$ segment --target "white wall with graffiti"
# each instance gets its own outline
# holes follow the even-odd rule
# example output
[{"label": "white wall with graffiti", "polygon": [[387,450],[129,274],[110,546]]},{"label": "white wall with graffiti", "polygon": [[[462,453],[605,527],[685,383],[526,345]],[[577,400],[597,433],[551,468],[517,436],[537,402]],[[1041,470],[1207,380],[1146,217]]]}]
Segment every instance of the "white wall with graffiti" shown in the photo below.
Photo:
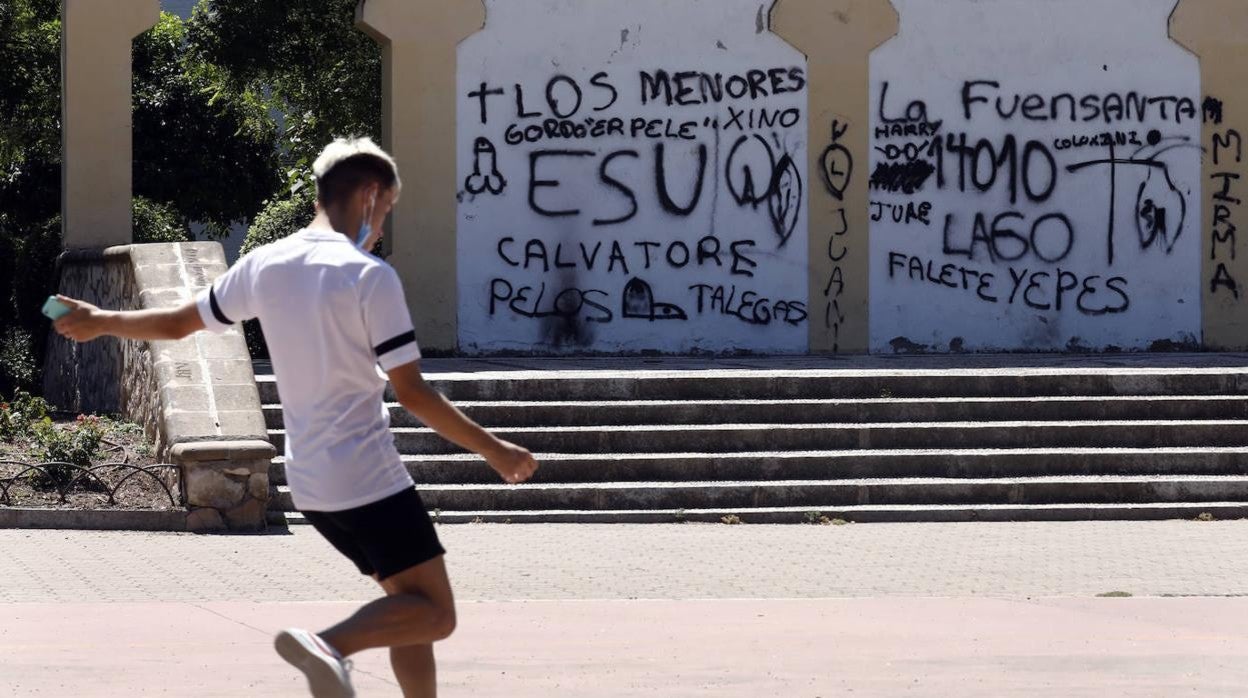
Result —
[{"label": "white wall with graffiti", "polygon": [[487,26],[460,45],[458,56],[458,309],[460,348],[466,352],[523,351],[549,352],[734,351],[805,353],[808,343],[806,140],[807,77],[804,57],[765,29],[770,2],[759,0],[580,0],[487,0]]},{"label": "white wall with graffiti", "polygon": [[1196,343],[1201,336],[1201,103],[1198,59],[1167,38],[1167,19],[1175,0],[893,0],[901,18],[900,34],[871,54],[870,340],[873,352],[990,350],[1147,349],[1157,343]]}]

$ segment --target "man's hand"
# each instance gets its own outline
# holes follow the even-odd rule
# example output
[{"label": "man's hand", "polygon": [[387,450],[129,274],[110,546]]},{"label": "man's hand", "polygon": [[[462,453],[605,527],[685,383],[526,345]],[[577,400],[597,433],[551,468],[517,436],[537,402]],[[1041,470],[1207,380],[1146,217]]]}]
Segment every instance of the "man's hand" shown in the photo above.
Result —
[{"label": "man's hand", "polygon": [[133,311],[110,311],[100,309],[89,303],[63,296],[57,296],[58,300],[71,308],[71,312],[56,321],[53,326],[60,335],[77,342],[88,342],[105,335],[141,341],[160,340],[177,340],[206,328],[194,301],[187,301],[179,306]]},{"label": "man's hand", "polygon": [[538,462],[527,449],[497,438],[467,417],[424,381],[418,360],[389,369],[388,374],[399,402],[410,412],[444,438],[467,450],[481,455],[494,470],[508,483],[515,484],[528,480],[538,468]]},{"label": "man's hand", "polygon": [[538,463],[532,454],[527,449],[508,442],[503,441],[500,448],[487,456],[487,463],[507,482],[513,484],[521,483],[529,479],[538,468]]},{"label": "man's hand", "polygon": [[53,327],[61,335],[76,342],[89,342],[105,334],[105,313],[90,303],[59,295],[56,298],[71,309],[69,313],[54,322]]}]

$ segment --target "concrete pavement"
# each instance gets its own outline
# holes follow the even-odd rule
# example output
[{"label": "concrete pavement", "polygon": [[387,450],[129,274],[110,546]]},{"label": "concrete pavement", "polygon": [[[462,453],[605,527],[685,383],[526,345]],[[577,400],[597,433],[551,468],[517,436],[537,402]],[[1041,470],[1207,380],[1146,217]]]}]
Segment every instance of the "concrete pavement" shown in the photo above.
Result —
[{"label": "concrete pavement", "polygon": [[[1248,596],[1248,522],[1147,522],[916,524],[857,524],[844,526],[684,525],[460,525],[439,527],[458,598],[471,601],[656,599],[660,600],[915,597],[1091,597],[1116,590],[1139,596]],[[187,534],[0,530],[0,603],[29,602],[265,601],[284,602],[362,601],[374,597],[375,589],[309,527],[294,527],[289,534],[254,536],[198,536]]]},{"label": "concrete pavement", "polygon": [[[444,696],[985,696],[1244,696],[1248,679],[1248,580],[1248,522],[925,524],[826,526],[442,526],[461,606],[459,632],[439,649]],[[0,694],[19,696],[301,696],[301,682],[268,648],[272,632],[291,624],[323,627],[375,593],[311,531],[302,528],[286,535],[243,537],[0,530]],[[360,655],[355,679],[361,696],[398,696],[382,652]],[[1108,592],[1130,593],[1134,598],[1098,598]]]},{"label": "concrete pavement", "polygon": [[[566,601],[468,602],[461,607],[460,631],[438,650],[443,695],[530,698],[605,696],[719,697],[948,696],[973,697],[1244,696],[1248,678],[1248,642],[1242,630],[1248,620],[1248,599],[1109,599],[1002,600],[982,599],[857,599],[766,601]],[[304,695],[300,679],[270,651],[270,634],[289,624],[325,625],[348,613],[354,605],[340,603],[174,602],[107,604],[20,604],[6,607],[0,638],[0,688],[14,696],[188,696],[222,698],[249,695],[280,697]],[[354,676],[360,696],[398,696],[382,652],[360,654]]]}]

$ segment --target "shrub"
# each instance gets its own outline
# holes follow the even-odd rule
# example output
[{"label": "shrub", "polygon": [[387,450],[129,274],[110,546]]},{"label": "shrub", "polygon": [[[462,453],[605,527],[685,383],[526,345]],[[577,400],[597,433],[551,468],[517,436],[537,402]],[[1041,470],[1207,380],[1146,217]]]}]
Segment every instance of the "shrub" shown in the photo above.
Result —
[{"label": "shrub", "polygon": [[11,443],[25,435],[29,428],[29,423],[21,419],[21,415],[15,411],[10,403],[0,401],[0,442]]},{"label": "shrub", "polygon": [[0,335],[0,392],[9,393],[36,389],[39,376],[39,363],[36,357],[36,347],[33,336],[28,332],[17,327],[10,327]]},{"label": "shrub", "polygon": [[81,466],[89,466],[98,455],[105,435],[104,425],[100,417],[80,415],[74,424],[59,428],[46,418],[34,423],[35,453],[40,460],[46,462],[63,462]]},{"label": "shrub", "polygon": [[[9,288],[0,289],[12,303],[11,327],[20,328],[27,338],[27,346],[37,368],[41,367],[48,333],[48,321],[41,315],[41,308],[48,295],[56,291],[56,261],[61,252],[61,219],[58,215],[33,228],[14,231],[12,242],[13,256]],[[0,390],[12,390],[14,386],[0,386]],[[16,387],[35,387],[29,385]]]},{"label": "shrub", "polygon": [[287,198],[271,200],[267,202],[248,230],[241,251],[244,255],[262,246],[287,237],[306,226],[311,220],[314,214],[315,191],[313,186],[304,186]]},{"label": "shrub", "polygon": [[33,424],[34,449],[33,453],[37,460],[46,465],[46,476],[36,477],[34,483],[37,487],[46,488],[60,487],[71,481],[78,471],[71,466],[89,467],[99,454],[106,433],[102,420],[98,417],[80,415],[74,425],[59,428],[46,418]]},{"label": "shrub", "polygon": [[133,201],[133,239],[135,243],[162,243],[185,242],[192,240],[190,232],[183,224],[177,211],[171,204],[159,203],[143,197],[135,197]]},{"label": "shrub", "polygon": [[33,423],[47,419],[50,407],[42,398],[32,396],[24,391],[16,391],[13,400],[6,402],[0,400],[0,441],[11,443],[21,438],[31,435]]}]

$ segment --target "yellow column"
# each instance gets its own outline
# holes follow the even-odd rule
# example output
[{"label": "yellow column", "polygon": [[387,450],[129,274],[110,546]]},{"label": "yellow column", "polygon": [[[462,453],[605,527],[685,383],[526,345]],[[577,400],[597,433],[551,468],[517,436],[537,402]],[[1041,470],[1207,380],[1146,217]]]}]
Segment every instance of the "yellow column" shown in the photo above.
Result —
[{"label": "yellow column", "polygon": [[871,51],[897,33],[898,17],[889,0],[777,0],[772,10],[772,30],[807,55],[809,87],[809,179],[811,183],[809,237],[811,329],[809,350],[813,353],[865,353],[868,349],[869,233],[868,206],[869,88],[869,60]]},{"label": "yellow column", "polygon": [[63,244],[65,248],[105,247],[131,243],[132,149],[131,46],[133,38],[155,25],[159,18],[159,0],[64,0],[62,11],[62,200]]},{"label": "yellow column", "polygon": [[460,41],[484,26],[485,12],[482,0],[362,0],[357,9],[357,24],[383,47],[383,145],[397,160],[405,189],[391,219],[391,262],[403,278],[418,335],[426,348],[445,350],[455,348],[457,342],[456,207],[457,182],[456,135],[457,46]]},{"label": "yellow column", "polygon": [[1202,267],[1204,345],[1211,350],[1248,350],[1248,159],[1248,93],[1243,80],[1248,71],[1248,4],[1241,0],[1181,0],[1171,18],[1171,37],[1194,52],[1200,58],[1204,122],[1202,145],[1204,150],[1202,183]]}]

